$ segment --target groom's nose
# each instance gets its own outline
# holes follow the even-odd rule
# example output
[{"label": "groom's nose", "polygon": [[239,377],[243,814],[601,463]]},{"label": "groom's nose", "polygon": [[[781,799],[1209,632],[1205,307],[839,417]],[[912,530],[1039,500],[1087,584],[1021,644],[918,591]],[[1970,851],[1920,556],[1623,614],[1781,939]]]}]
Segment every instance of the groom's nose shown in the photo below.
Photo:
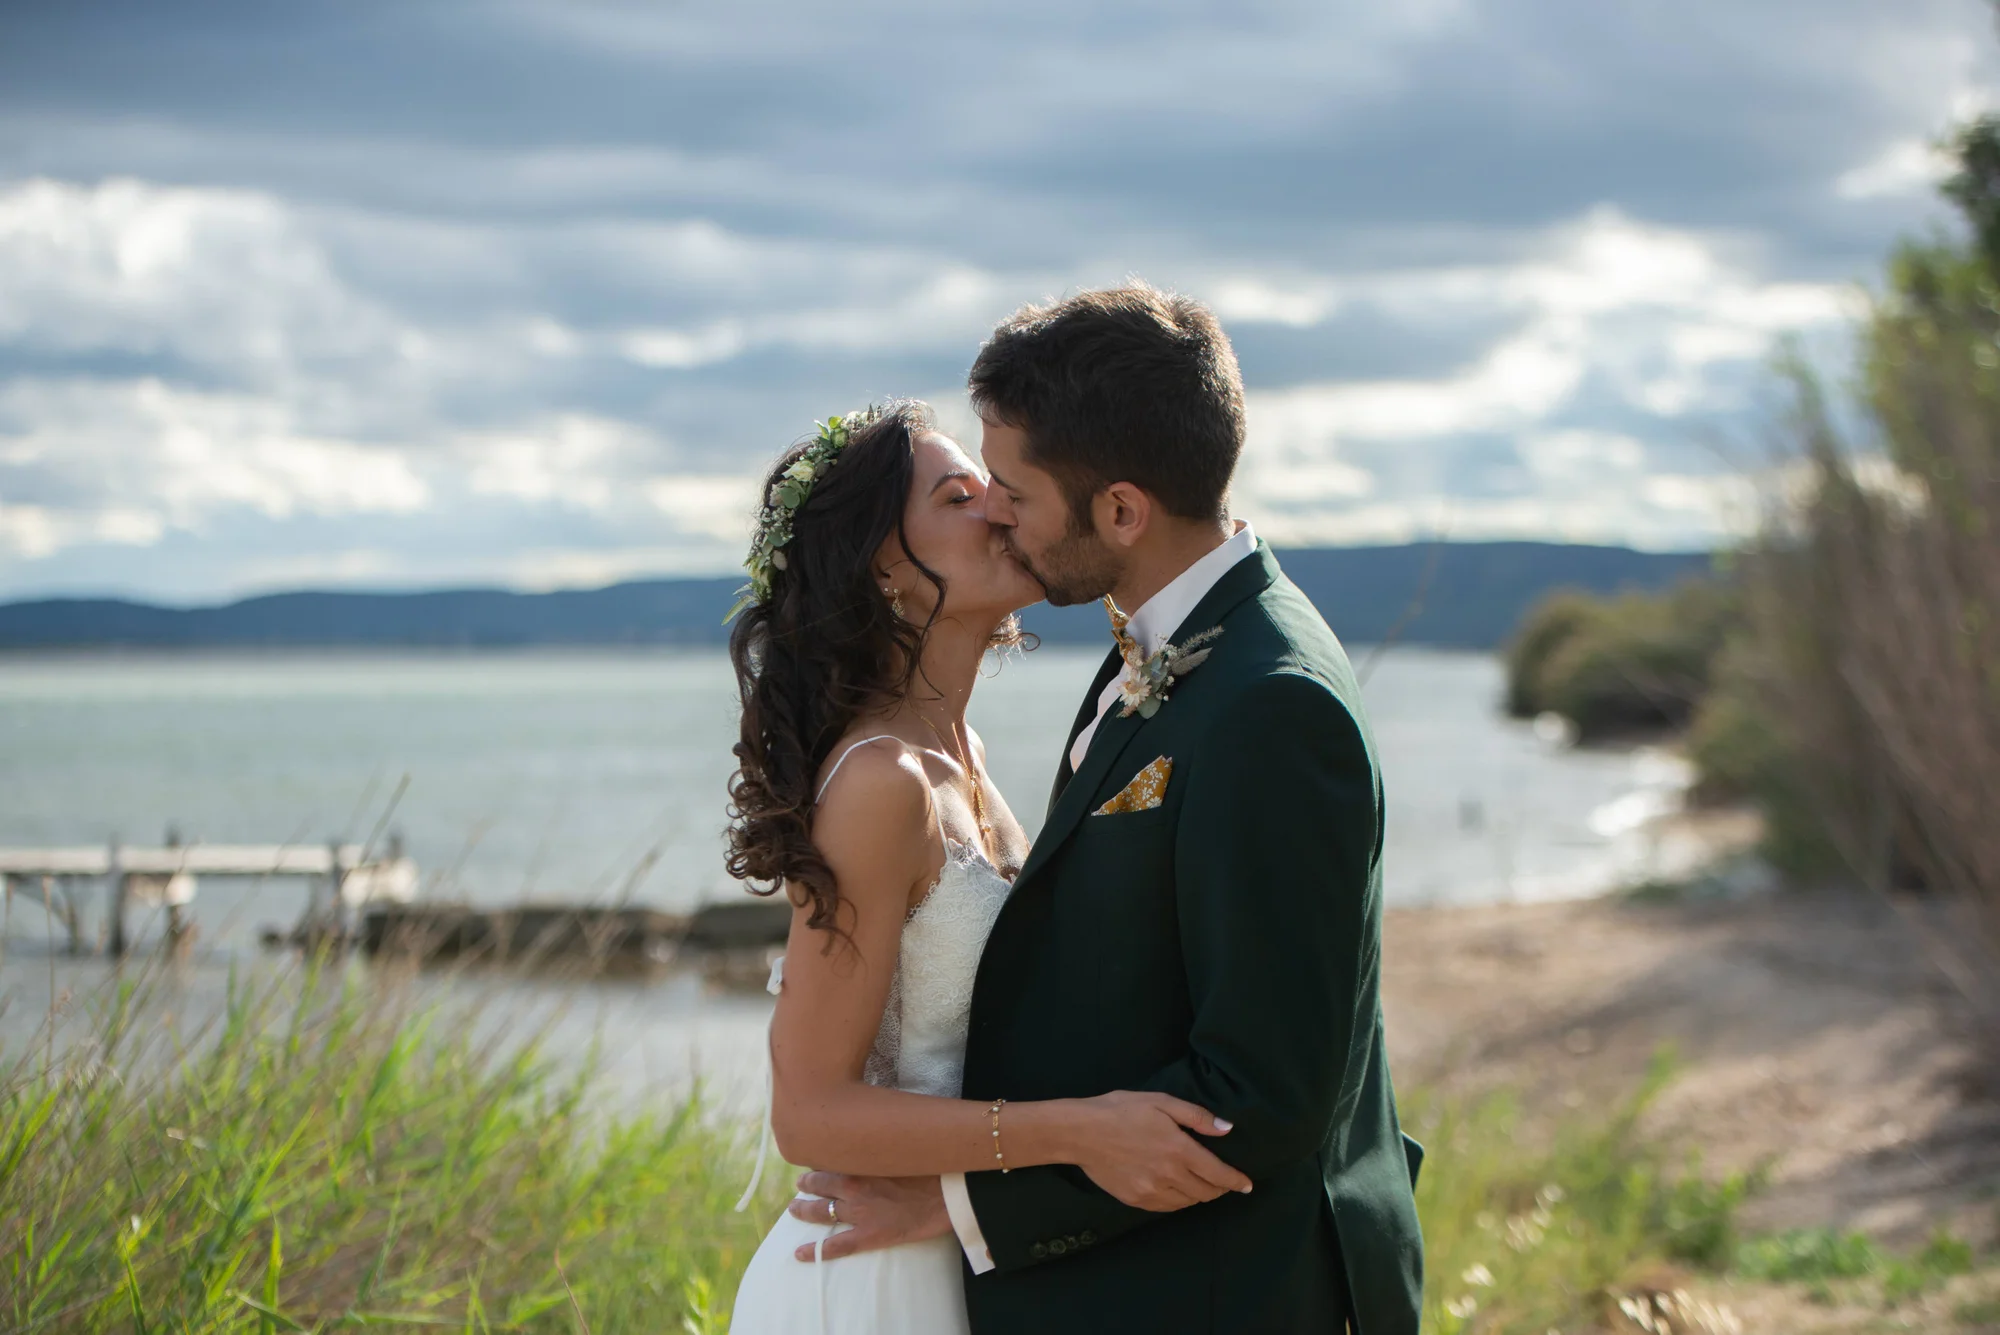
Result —
[{"label": "groom's nose", "polygon": [[1004,488],[991,484],[985,490],[984,505],[985,517],[989,523],[999,527],[1012,528],[1017,524],[1011,501]]}]

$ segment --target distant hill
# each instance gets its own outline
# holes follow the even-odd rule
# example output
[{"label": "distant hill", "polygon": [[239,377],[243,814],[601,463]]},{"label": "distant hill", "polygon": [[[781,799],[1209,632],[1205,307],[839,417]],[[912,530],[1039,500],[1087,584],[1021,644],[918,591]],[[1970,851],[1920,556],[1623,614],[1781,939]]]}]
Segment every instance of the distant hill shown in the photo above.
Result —
[{"label": "distant hill", "polygon": [[[1646,553],[1627,548],[1526,542],[1465,543],[1372,547],[1288,549],[1277,553],[1285,572],[1315,604],[1341,639],[1350,644],[1376,643],[1402,623],[1398,642],[1455,648],[1492,649],[1506,643],[1533,602],[1557,588],[1574,588],[1596,593],[1660,589],[1710,568],[1712,558],[1706,553]],[[1023,616],[1025,624],[1049,642],[1096,641],[1103,637],[1102,613],[1095,607],[1057,609],[1039,605]]]},{"label": "distant hill", "polygon": [[[742,581],[728,578],[633,581],[594,590],[529,594],[487,588],[415,593],[301,592],[267,595],[216,606],[170,607],[113,599],[51,599],[0,604],[0,649],[401,646],[484,647],[555,645],[721,644],[727,639],[721,620]],[[1645,553],[1623,548],[1523,542],[1284,550],[1279,555],[1286,571],[1348,643],[1376,643],[1402,620],[1402,642],[1461,648],[1489,649],[1504,643],[1532,602],[1555,588],[1572,587],[1601,593],[1662,587],[1709,567],[1707,555]],[[1097,643],[1105,634],[1098,609],[1035,607],[1023,619],[1047,643]]]}]

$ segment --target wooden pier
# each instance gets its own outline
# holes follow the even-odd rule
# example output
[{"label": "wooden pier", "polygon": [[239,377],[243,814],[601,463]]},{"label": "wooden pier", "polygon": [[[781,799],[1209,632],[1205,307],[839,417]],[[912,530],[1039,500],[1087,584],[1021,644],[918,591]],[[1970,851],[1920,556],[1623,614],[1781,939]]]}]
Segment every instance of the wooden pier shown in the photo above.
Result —
[{"label": "wooden pier", "polygon": [[[380,851],[355,843],[268,845],[182,843],[172,833],[160,847],[106,845],[45,848],[0,848],[0,886],[8,896],[40,901],[65,928],[71,954],[103,950],[118,957],[128,950],[127,915],[133,903],[165,908],[169,942],[185,938],[198,886],[206,879],[301,878],[310,884],[307,907],[295,928],[265,928],[262,939],[274,946],[325,944],[422,962],[450,960],[538,968],[653,972],[678,961],[696,961],[712,980],[761,983],[790,926],[791,906],[782,899],[710,903],[689,913],[671,914],[632,905],[608,906],[568,903],[485,905],[417,899],[419,871],[393,835]],[[104,907],[101,933],[86,930],[86,907],[97,897]]]},{"label": "wooden pier", "polygon": [[110,954],[121,957],[127,950],[126,915],[131,902],[165,906],[170,938],[178,939],[189,928],[188,915],[201,877],[242,879],[305,878],[312,887],[301,934],[326,931],[343,938],[349,930],[349,911],[372,902],[406,903],[415,897],[419,879],[416,863],[403,855],[399,839],[391,839],[382,851],[350,843],[272,845],[184,844],[171,837],[158,847],[126,846],[116,842],[82,847],[0,848],[0,885],[6,893],[40,901],[65,924],[72,953],[84,953],[82,908],[92,891],[102,894],[109,933],[105,945]]}]

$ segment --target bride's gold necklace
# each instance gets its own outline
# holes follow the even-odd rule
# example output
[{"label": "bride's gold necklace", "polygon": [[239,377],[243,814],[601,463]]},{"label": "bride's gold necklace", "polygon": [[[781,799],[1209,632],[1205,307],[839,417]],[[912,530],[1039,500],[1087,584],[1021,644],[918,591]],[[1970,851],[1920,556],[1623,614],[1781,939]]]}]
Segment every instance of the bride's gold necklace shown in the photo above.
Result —
[{"label": "bride's gold necklace", "polygon": [[994,833],[987,815],[982,794],[983,785],[977,772],[971,764],[969,745],[962,756],[955,745],[947,743],[945,737],[928,716],[917,710],[918,716],[926,723],[945,751],[960,767],[968,778],[973,812],[981,843],[981,854],[987,854]]}]

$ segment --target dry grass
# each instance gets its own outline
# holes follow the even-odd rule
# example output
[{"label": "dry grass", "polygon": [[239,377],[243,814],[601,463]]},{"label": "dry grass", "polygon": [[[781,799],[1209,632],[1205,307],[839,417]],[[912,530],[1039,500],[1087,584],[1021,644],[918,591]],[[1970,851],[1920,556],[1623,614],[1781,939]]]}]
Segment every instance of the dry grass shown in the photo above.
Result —
[{"label": "dry grass", "polygon": [[1786,753],[1785,780],[1845,871],[1897,904],[1934,963],[1970,1003],[2000,1062],[2000,824],[1992,815],[2000,784],[2000,355],[1994,284],[1983,268],[1943,251],[1912,249],[1900,259],[1894,290],[1869,325],[1869,416],[1880,432],[1879,453],[1846,448],[1815,385],[1799,376],[1791,488],[1775,498],[1766,539],[1742,561],[1751,639],[1737,663],[1737,682]]}]

